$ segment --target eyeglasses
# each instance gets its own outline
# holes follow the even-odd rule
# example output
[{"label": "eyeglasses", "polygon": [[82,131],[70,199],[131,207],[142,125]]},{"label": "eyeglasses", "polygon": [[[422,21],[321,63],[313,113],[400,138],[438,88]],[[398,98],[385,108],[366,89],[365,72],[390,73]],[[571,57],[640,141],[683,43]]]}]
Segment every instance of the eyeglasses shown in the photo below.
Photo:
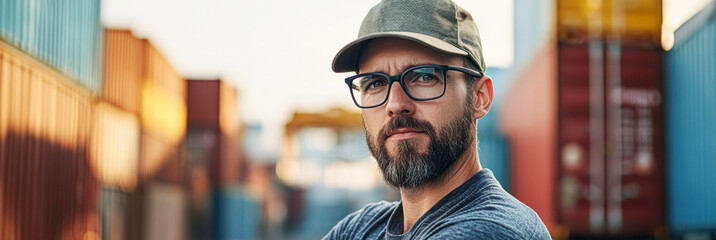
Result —
[{"label": "eyeglasses", "polygon": [[403,90],[412,100],[419,101],[424,101],[436,99],[442,97],[445,92],[447,75],[449,71],[458,71],[477,78],[482,78],[482,74],[474,70],[462,67],[443,65],[420,65],[411,67],[400,74],[392,76],[382,73],[377,72],[360,74],[346,78],[345,82],[351,90],[351,95],[355,104],[360,108],[371,108],[379,106],[386,102],[393,82],[398,82]]}]

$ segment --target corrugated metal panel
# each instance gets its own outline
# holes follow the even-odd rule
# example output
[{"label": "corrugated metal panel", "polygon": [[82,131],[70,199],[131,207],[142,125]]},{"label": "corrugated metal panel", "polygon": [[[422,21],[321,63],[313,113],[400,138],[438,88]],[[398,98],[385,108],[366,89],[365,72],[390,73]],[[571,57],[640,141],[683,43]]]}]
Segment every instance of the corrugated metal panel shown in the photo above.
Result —
[{"label": "corrugated metal panel", "polygon": [[[237,91],[219,80],[187,80],[187,96],[188,108],[187,123],[190,131],[195,131],[196,133],[187,134],[187,140],[199,145],[189,146],[192,150],[192,162],[201,162],[208,167],[210,180],[213,183],[236,183],[239,179],[241,151],[236,104],[237,96]],[[213,138],[210,143],[202,142],[196,142],[209,135]],[[209,148],[203,149],[198,148],[202,146]]]},{"label": "corrugated metal panel", "polygon": [[102,239],[109,240],[120,240],[131,239],[129,233],[129,224],[131,220],[129,215],[131,214],[129,207],[129,197],[128,193],[117,189],[107,187],[103,187],[101,193],[101,213],[100,213],[102,233]]},{"label": "corrugated metal panel", "polygon": [[187,80],[187,90],[188,116],[187,124],[191,127],[199,127],[216,128],[219,124],[219,118],[221,106],[220,101],[220,87],[221,85],[219,80]]},{"label": "corrugated metal panel", "polygon": [[662,9],[662,0],[632,0],[628,1],[618,0],[605,0],[601,1],[587,0],[557,0],[557,28],[559,41],[568,42],[583,41],[590,37],[605,37],[610,39],[619,38],[631,41],[651,44],[653,46],[659,46],[661,41]]},{"label": "corrugated metal panel", "polygon": [[220,98],[219,104],[220,102],[219,117],[219,125],[221,130],[224,134],[233,136],[238,134],[239,126],[239,119],[237,105],[237,100],[238,94],[236,89],[227,85],[226,83],[222,81],[219,94]]},{"label": "corrugated metal panel", "polygon": [[590,45],[560,45],[559,52],[559,151],[560,221],[575,234],[628,234],[632,235],[653,234],[663,223],[663,151],[663,123],[661,103],[661,55],[659,49],[638,47],[626,45],[603,45],[599,43]]},{"label": "corrugated metal panel", "polygon": [[101,65],[100,52],[101,29],[100,24],[100,0],[94,0],[40,1],[6,0],[0,0],[0,38],[18,47],[50,65],[81,85],[93,91],[97,91],[101,88],[100,69]]},{"label": "corrugated metal panel", "polygon": [[187,84],[188,114],[188,123],[191,127],[218,128],[225,134],[233,135],[237,133],[239,124],[238,123],[239,118],[237,108],[237,90],[220,80],[200,80],[188,79]]},{"label": "corrugated metal panel", "polygon": [[[554,38],[555,32],[554,14],[555,8],[555,0],[514,0],[514,52],[515,56],[513,69],[518,69],[531,61],[545,43]],[[491,75],[490,70],[486,74]],[[495,79],[496,82],[502,79]]]},{"label": "corrugated metal panel", "polygon": [[179,144],[183,139],[186,128],[187,111],[186,100],[186,84],[184,80],[154,46],[148,44],[145,49],[146,63],[145,73],[141,90],[141,121],[145,132],[151,135],[162,138],[172,144]]},{"label": "corrugated metal panel", "polygon": [[516,81],[503,100],[500,115],[501,123],[500,127],[509,138],[511,150],[511,193],[517,198],[535,210],[552,233],[556,225],[555,196],[555,152],[557,103],[556,48],[555,44],[549,44],[542,47],[542,49],[525,69],[516,75]]},{"label": "corrugated metal panel", "polygon": [[139,156],[139,137],[140,129],[139,122],[136,115],[121,110],[107,103],[99,102],[95,107],[91,154],[93,166],[104,185],[118,187],[125,190],[132,190],[137,184]]},{"label": "corrugated metal panel", "polygon": [[0,143],[0,208],[0,239],[77,239],[97,237],[99,232],[96,195],[97,183],[93,168],[89,164],[88,152],[92,121],[92,111],[89,93],[76,87],[58,73],[38,63],[32,58],[15,49],[0,43],[0,128],[3,134]]},{"label": "corrugated metal panel", "polygon": [[212,205],[213,220],[212,239],[222,240],[225,239],[257,239],[259,236],[261,217],[261,207],[256,199],[240,188],[233,188],[225,187],[214,190]]},{"label": "corrugated metal panel", "polygon": [[505,190],[510,191],[510,158],[509,153],[510,147],[506,138],[498,129],[498,116],[500,107],[493,105],[493,107],[487,115],[478,121],[478,137],[479,143],[478,148],[481,167],[490,169],[494,173],[495,177]]},{"label": "corrugated metal panel", "polygon": [[187,203],[184,191],[180,188],[172,185],[154,183],[147,186],[145,195],[146,207],[145,226],[144,239],[155,239],[178,240],[186,239],[185,233],[184,229],[186,225],[185,211]]},{"label": "corrugated metal panel", "polygon": [[141,89],[146,59],[144,55],[147,43],[145,39],[137,39],[129,30],[107,29],[105,31],[104,80],[102,94],[102,98],[111,103],[127,111],[137,114],[140,112]]},{"label": "corrugated metal panel", "polygon": [[690,231],[716,231],[716,156],[716,96],[716,45],[716,3],[712,1],[708,6],[676,31],[674,47],[666,55],[666,133],[668,185],[668,217],[670,230],[678,234]]},{"label": "corrugated metal panel", "polygon": [[158,50],[148,40],[135,37],[129,30],[106,29],[106,71],[104,77],[106,81],[102,94],[103,99],[139,117],[141,129],[139,157],[140,180],[145,179],[155,179],[179,184],[183,182],[184,176],[183,164],[181,153],[181,146],[186,129],[187,112],[186,105],[186,84],[184,80]]},{"label": "corrugated metal panel", "polygon": [[182,147],[180,143],[173,143],[161,137],[157,137],[143,132],[141,136],[140,164],[139,165],[141,180],[146,179],[150,179],[177,184],[184,184],[185,168],[184,159],[181,152]]}]

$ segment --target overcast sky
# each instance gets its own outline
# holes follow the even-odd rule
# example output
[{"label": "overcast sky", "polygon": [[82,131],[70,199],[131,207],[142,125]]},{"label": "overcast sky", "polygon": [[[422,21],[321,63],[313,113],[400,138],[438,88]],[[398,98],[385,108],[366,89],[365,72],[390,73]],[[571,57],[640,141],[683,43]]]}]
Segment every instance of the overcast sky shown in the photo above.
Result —
[{"label": "overcast sky", "polygon": [[[131,29],[136,35],[149,38],[163,53],[181,74],[187,77],[220,77],[239,89],[241,117],[243,121],[263,124],[269,135],[280,136],[280,128],[294,111],[322,111],[334,106],[354,108],[342,81],[348,74],[336,74],[331,71],[330,64],[335,53],[347,43],[355,39],[359,25],[365,14],[379,0],[306,0],[296,1],[262,0],[258,1],[228,0],[102,0],[102,21],[105,26]],[[513,51],[513,1],[499,0],[455,0],[459,5],[471,12],[476,21],[482,37],[484,52],[487,66],[506,67],[512,63]],[[664,27],[666,32],[672,31],[710,0],[664,0]]]}]

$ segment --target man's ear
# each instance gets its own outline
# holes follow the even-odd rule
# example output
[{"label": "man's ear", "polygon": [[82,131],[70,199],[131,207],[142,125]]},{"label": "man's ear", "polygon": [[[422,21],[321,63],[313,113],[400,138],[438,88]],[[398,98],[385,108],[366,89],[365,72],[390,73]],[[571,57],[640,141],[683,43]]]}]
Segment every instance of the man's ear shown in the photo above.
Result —
[{"label": "man's ear", "polygon": [[473,120],[479,119],[485,116],[489,111],[491,107],[493,100],[494,96],[492,80],[489,76],[484,76],[477,80],[473,86],[471,94],[473,94],[472,102],[473,104]]}]

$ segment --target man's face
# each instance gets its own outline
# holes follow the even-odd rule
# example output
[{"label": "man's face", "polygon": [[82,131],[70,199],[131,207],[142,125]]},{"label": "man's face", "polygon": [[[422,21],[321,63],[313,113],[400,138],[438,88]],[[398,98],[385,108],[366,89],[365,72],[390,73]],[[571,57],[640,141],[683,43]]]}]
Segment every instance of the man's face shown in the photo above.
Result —
[{"label": "man's face", "polygon": [[[446,93],[440,98],[427,101],[415,101],[409,98],[397,82],[392,84],[387,103],[380,106],[363,110],[363,121],[370,150],[378,162],[386,181],[394,187],[413,188],[434,180],[443,175],[463,154],[474,141],[474,121],[470,94],[474,94],[467,89],[463,74],[455,71],[448,71]],[[443,54],[411,41],[392,38],[374,40],[367,46],[361,57],[359,73],[380,72],[390,75],[400,74],[407,68],[418,65],[431,64],[462,66],[463,58],[459,56]]]}]

